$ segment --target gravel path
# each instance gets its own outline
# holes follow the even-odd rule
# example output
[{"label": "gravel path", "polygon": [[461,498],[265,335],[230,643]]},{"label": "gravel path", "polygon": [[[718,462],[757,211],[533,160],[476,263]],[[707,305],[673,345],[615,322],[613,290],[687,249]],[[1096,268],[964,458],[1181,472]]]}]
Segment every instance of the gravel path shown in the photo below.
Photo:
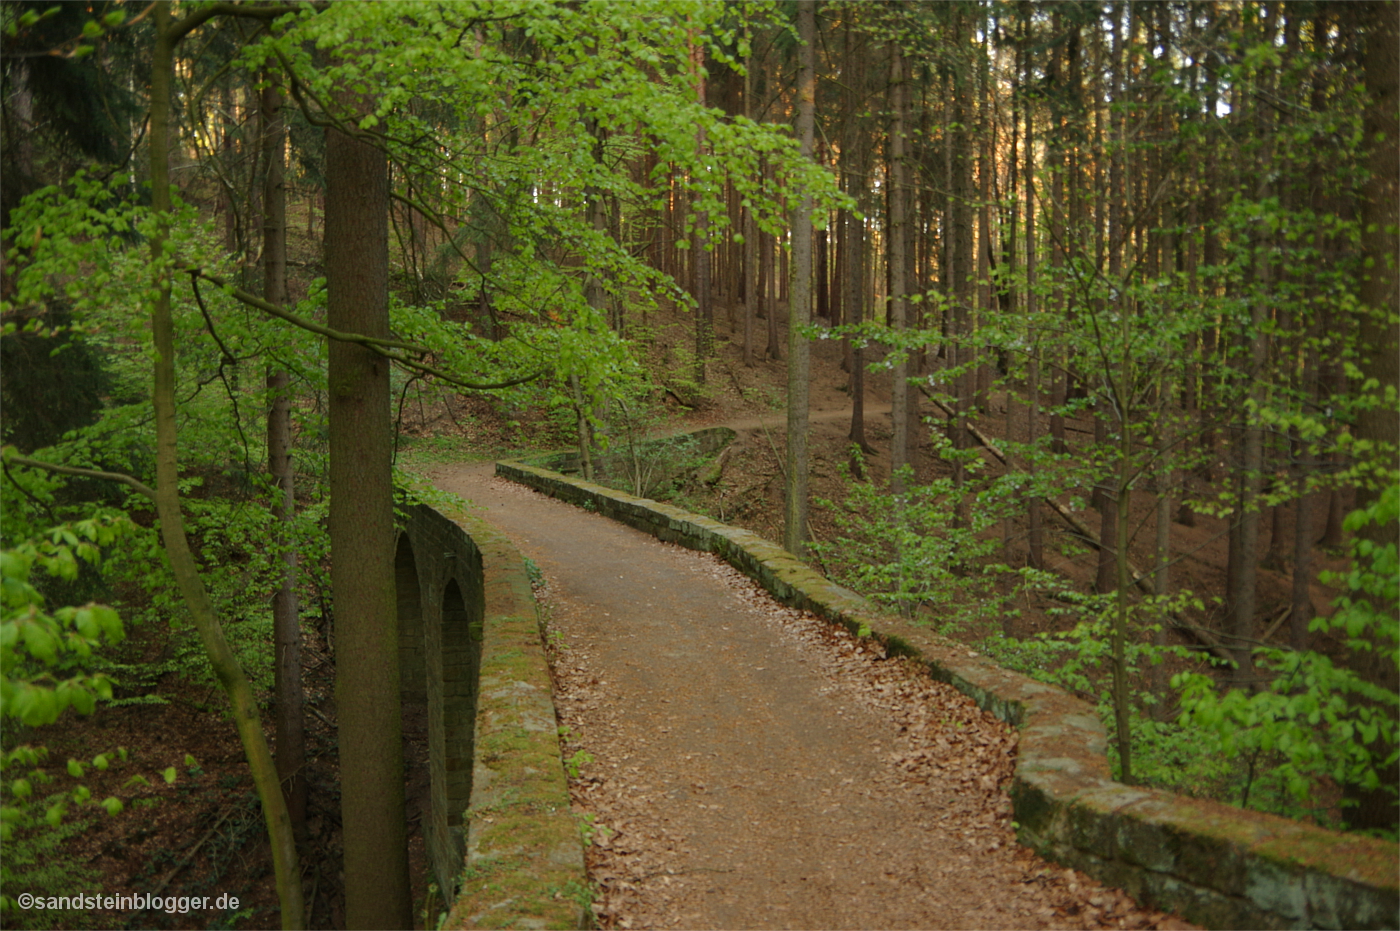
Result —
[{"label": "gravel path", "polygon": [[589,863],[600,926],[611,928],[921,928],[1190,927],[1159,913],[1140,910],[1126,895],[1039,859],[1014,843],[1004,787],[1013,766],[1015,735],[954,690],[932,681],[905,660],[887,659],[824,623],[779,605],[718,559],[664,544],[617,523],[492,477],[490,466],[438,466],[430,475],[438,486],[472,500],[544,572],[558,706],[576,811],[592,825]]}]

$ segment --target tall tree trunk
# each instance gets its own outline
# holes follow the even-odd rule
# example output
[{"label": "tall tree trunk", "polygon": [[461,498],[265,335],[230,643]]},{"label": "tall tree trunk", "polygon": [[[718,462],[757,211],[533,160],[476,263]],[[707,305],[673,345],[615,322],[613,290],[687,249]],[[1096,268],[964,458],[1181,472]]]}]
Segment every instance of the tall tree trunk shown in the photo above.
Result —
[{"label": "tall tree trunk", "polygon": [[[791,223],[792,237],[791,279],[789,288],[787,450],[787,492],[785,499],[784,546],[790,552],[802,557],[806,549],[808,509],[808,414],[810,390],[810,344],[802,329],[810,323],[813,272],[812,197],[804,194]],[[797,91],[797,131],[801,157],[811,160],[814,149],[816,76],[815,67],[815,3],[803,3],[797,9],[799,68]]]},{"label": "tall tree trunk", "polygon": [[[903,55],[896,43],[890,43],[890,93],[893,118],[889,137],[888,204],[889,228],[888,256],[889,268],[889,326],[898,333],[906,328],[906,269],[909,226],[907,200],[908,195],[905,164],[906,154],[907,89],[905,84]],[[908,423],[909,391],[907,358],[894,363],[892,374],[892,407],[893,435],[891,443],[891,490],[902,495],[907,489],[903,471],[909,464],[909,434]]]},{"label": "tall tree trunk", "polygon": [[[399,650],[394,565],[394,533],[389,362],[363,345],[334,341],[329,344],[330,532],[336,637],[337,697],[347,928],[411,928],[413,920],[407,854],[404,771],[401,734]],[[377,149],[335,130],[326,131],[327,190],[325,248],[328,323],[333,329],[389,339],[387,225],[388,207],[387,158]]]},{"label": "tall tree trunk", "polygon": [[[299,837],[304,833],[307,787],[304,771],[305,752],[300,620],[296,586],[298,555],[290,530],[295,517],[295,470],[292,459],[293,444],[291,414],[290,373],[284,368],[273,364],[266,377],[271,406],[267,418],[268,469],[279,498],[272,506],[281,528],[278,541],[281,552],[281,581],[273,597],[274,636],[276,643],[275,678],[276,734],[276,763],[293,828]],[[260,102],[263,127],[264,192],[263,245],[263,299],[280,306],[287,303],[286,274],[286,204],[283,161],[285,125],[281,115],[282,98],[275,85],[263,88]]]},{"label": "tall tree trunk", "polygon": [[[1363,377],[1375,380],[1382,390],[1400,385],[1400,323],[1396,316],[1400,303],[1400,280],[1397,276],[1397,256],[1400,252],[1396,226],[1400,223],[1400,98],[1397,58],[1400,54],[1400,4],[1371,0],[1366,5],[1365,85],[1370,95],[1364,118],[1364,138],[1370,143],[1368,155],[1370,174],[1362,201],[1363,248],[1365,260],[1359,296],[1364,309],[1360,316],[1358,345],[1364,348],[1360,365]],[[1358,415],[1357,436],[1386,449],[1385,464],[1392,471],[1400,467],[1397,450],[1400,445],[1400,422],[1393,407],[1378,404],[1364,408]],[[1378,545],[1396,542],[1396,525],[1370,526],[1363,534]],[[1379,495],[1380,487],[1369,485],[1358,489],[1357,507],[1366,507]]]},{"label": "tall tree trunk", "polygon": [[[744,246],[744,297],[742,362],[747,367],[754,366],[754,321],[758,298],[758,290],[761,286],[758,268],[759,236],[750,207],[742,207]],[[743,81],[743,93],[744,115],[750,119],[754,118],[755,110],[752,100],[754,59],[751,53],[747,58]]]},{"label": "tall tree trunk", "polygon": [[[849,240],[844,250],[845,264],[842,270],[844,295],[843,302],[849,322],[858,325],[864,322],[864,255],[865,251],[864,220],[853,213],[847,213],[843,238]],[[848,437],[851,443],[858,445],[867,454],[873,451],[866,438],[864,409],[865,377],[864,349],[861,345],[851,346],[852,362],[850,373],[850,382],[852,402],[852,418]],[[847,336],[846,343],[850,345],[851,341]]]},{"label": "tall tree trunk", "polygon": [[[1025,325],[1029,350],[1027,388],[1027,431],[1028,455],[1035,459],[1034,445],[1038,439],[1040,400],[1040,352],[1038,336],[1036,283],[1037,257],[1035,202],[1035,147],[1033,110],[1034,102],[1029,90],[1033,85],[1032,56],[1027,48],[1025,62],[1025,87],[1027,91],[1025,106],[1025,263],[1026,285]],[[1031,493],[1026,499],[1028,530],[1028,557],[1030,566],[1039,569],[1044,567],[1042,511],[1040,497]]]},{"label": "tall tree trunk", "polygon": [[[1123,115],[1119,107],[1126,95],[1124,89],[1123,39],[1121,33],[1121,10],[1115,3],[1111,16],[1111,38],[1110,99],[1115,106],[1111,107],[1110,130],[1113,146],[1109,169],[1109,190],[1107,252],[1109,280],[1115,289],[1123,289],[1122,257],[1126,238],[1123,201],[1124,193],[1124,144]],[[1101,594],[1115,589],[1117,582],[1116,557],[1119,546],[1126,546],[1126,541],[1118,539],[1117,497],[1111,492],[1111,479],[1106,476],[1095,489],[1101,516],[1096,588]],[[1096,405],[1095,443],[1100,445],[1108,440],[1108,423],[1115,415],[1112,405],[1101,395]],[[1121,294],[1115,299],[1120,305],[1113,310],[1118,314],[1126,314],[1125,299]],[[1117,425],[1119,430],[1126,431],[1127,427],[1120,415]]]},{"label": "tall tree trunk", "polygon": [[[1360,366],[1364,377],[1376,379],[1381,391],[1400,384],[1400,322],[1395,318],[1400,301],[1397,273],[1397,225],[1400,221],[1400,64],[1400,5],[1372,0],[1364,10],[1366,41],[1364,62],[1365,84],[1370,96],[1364,119],[1364,137],[1370,144],[1368,159],[1370,171],[1362,206],[1363,249],[1366,260],[1360,290],[1362,309],[1358,345],[1365,347]],[[1375,442],[1388,476],[1358,488],[1357,507],[1365,507],[1374,502],[1386,483],[1393,483],[1400,465],[1400,426],[1393,405],[1379,404],[1361,413],[1357,425],[1357,438]],[[1393,828],[1397,820],[1397,803],[1393,794],[1347,786],[1347,795],[1359,804],[1346,818],[1352,828]],[[1361,528],[1360,536],[1378,547],[1397,543],[1397,523],[1393,520]],[[1364,671],[1391,690],[1397,689],[1395,665],[1380,661],[1379,652],[1369,657],[1374,667]],[[1400,608],[1392,601],[1372,605],[1392,622]],[[1400,775],[1394,762],[1381,775],[1383,784],[1394,785]],[[1371,749],[1383,753],[1394,748],[1377,746]]]},{"label": "tall tree trunk", "polygon": [[[1260,562],[1259,533],[1261,522],[1260,511],[1264,479],[1264,426],[1256,412],[1262,411],[1267,400],[1262,377],[1268,353],[1267,330],[1271,307],[1265,295],[1270,294],[1274,271],[1269,257],[1270,243],[1266,232],[1253,243],[1255,254],[1254,272],[1258,294],[1251,299],[1249,333],[1244,335],[1248,354],[1242,381],[1247,387],[1246,419],[1241,428],[1236,531],[1239,538],[1233,553],[1238,557],[1227,589],[1228,627],[1232,639],[1231,650],[1236,659],[1235,682],[1241,686],[1252,685],[1258,571]],[[1257,196],[1261,202],[1272,193],[1269,177],[1272,167],[1272,146],[1266,141],[1261,152]],[[1268,112],[1255,100],[1255,123],[1261,139],[1267,140],[1272,128]],[[1264,18],[1265,39],[1272,42],[1274,32],[1274,9],[1267,8]]]},{"label": "tall tree trunk", "polygon": [[[702,384],[706,382],[706,364],[714,354],[714,320],[711,290],[711,256],[708,246],[708,215],[697,207],[695,214],[695,228],[692,245],[693,294],[697,304],[696,325],[696,381]],[[704,45],[696,41],[692,46],[692,63],[695,79],[695,90],[697,101],[702,107],[706,105],[706,71]],[[706,148],[705,132],[698,129],[696,137],[696,153],[703,158]]]},{"label": "tall tree trunk", "polygon": [[777,236],[764,235],[761,263],[763,306],[766,313],[767,346],[766,356],[774,361],[782,358],[778,319],[775,252],[781,247]]}]

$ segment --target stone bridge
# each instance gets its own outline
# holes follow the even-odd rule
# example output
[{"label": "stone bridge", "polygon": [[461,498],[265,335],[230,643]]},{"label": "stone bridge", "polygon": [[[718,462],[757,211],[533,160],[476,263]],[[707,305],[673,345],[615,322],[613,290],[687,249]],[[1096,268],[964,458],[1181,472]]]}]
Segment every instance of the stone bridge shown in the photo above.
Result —
[{"label": "stone bridge", "polygon": [[[579,901],[553,899],[559,889],[582,889],[586,880],[580,834],[569,810],[548,673],[530,581],[522,558],[508,540],[483,522],[463,513],[446,514],[422,504],[399,511],[395,569],[400,635],[401,696],[406,741],[427,739],[429,786],[414,799],[421,813],[430,869],[440,891],[444,911],[456,901],[466,879],[473,878],[470,849],[492,853],[492,887],[520,893],[502,916],[511,925],[540,910],[528,901],[534,892],[546,900],[545,909],[561,913],[567,925],[577,927],[583,913]],[[453,921],[453,927],[481,920],[470,913]],[[477,821],[469,833],[467,819],[469,807]]]},{"label": "stone bridge", "polygon": [[[1120,785],[1108,779],[1104,733],[1093,708],[1064,693],[997,667],[951,642],[874,612],[863,599],[826,581],[774,544],[718,522],[523,463],[498,463],[497,473],[690,548],[717,553],[784,602],[885,642],[890,651],[908,654],[1021,732],[1012,797],[1020,842],[1129,892],[1142,903],[1173,911],[1209,927],[1395,928],[1400,916],[1397,846],[1205,801]],[[580,831],[571,812],[539,622],[525,562],[507,538],[479,518],[418,505],[401,511],[396,563],[405,736],[427,739],[430,760],[428,799],[420,799],[430,864],[448,914],[444,927],[581,927],[587,924],[588,889]]]}]

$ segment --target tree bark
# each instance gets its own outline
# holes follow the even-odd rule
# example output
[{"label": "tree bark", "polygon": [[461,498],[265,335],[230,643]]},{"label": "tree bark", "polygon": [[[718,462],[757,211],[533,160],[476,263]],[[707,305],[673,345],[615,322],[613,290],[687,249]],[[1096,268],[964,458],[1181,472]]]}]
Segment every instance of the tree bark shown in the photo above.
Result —
[{"label": "tree bark", "polygon": [[[744,265],[744,297],[742,362],[747,367],[754,367],[754,321],[758,298],[758,290],[761,286],[758,265],[759,234],[753,219],[751,207],[743,207]],[[754,119],[754,109],[752,101],[754,59],[751,53],[746,60],[743,89],[744,115],[750,119]]]},{"label": "tree bark", "polygon": [[[1363,68],[1369,99],[1363,122],[1370,172],[1362,202],[1363,249],[1365,260],[1359,297],[1362,305],[1358,345],[1364,348],[1360,366],[1364,376],[1377,382],[1381,393],[1400,384],[1400,289],[1397,282],[1397,254],[1400,250],[1400,202],[1400,73],[1400,4],[1372,0],[1364,9],[1366,40]],[[1400,463],[1400,426],[1392,404],[1380,403],[1363,411],[1357,421],[1357,437],[1375,443],[1383,475],[1357,488],[1357,508],[1372,505],[1386,484],[1395,482]],[[1397,799],[1387,791],[1346,786],[1346,794],[1359,804],[1346,815],[1350,828],[1393,828],[1397,819]],[[1397,669],[1377,653],[1367,657],[1372,667],[1364,673],[1393,691],[1397,686]],[[1379,547],[1397,543],[1397,523],[1372,523],[1360,531],[1361,538]],[[1393,622],[1400,606],[1391,601],[1372,606]],[[1393,785],[1400,776],[1400,768],[1392,762],[1381,774],[1382,782]],[[1376,747],[1372,751],[1384,753],[1393,747]]]},{"label": "tree bark", "polygon": [[[1359,324],[1360,367],[1364,377],[1375,380],[1380,390],[1400,386],[1400,292],[1396,265],[1400,247],[1396,226],[1400,224],[1400,110],[1400,64],[1400,3],[1372,1],[1366,4],[1365,84],[1371,96],[1364,117],[1364,138],[1369,142],[1368,163],[1370,174],[1362,201],[1363,254],[1365,258],[1359,295],[1363,308]],[[1383,465],[1393,472],[1400,467],[1400,421],[1393,406],[1382,404],[1365,407],[1358,415],[1357,437],[1377,444],[1383,451]],[[1377,545],[1396,542],[1396,525],[1372,526],[1363,533]],[[1383,481],[1358,488],[1357,508],[1368,506],[1378,495]]]},{"label": "tree bark", "polygon": [[[280,528],[281,583],[273,598],[274,635],[276,643],[275,678],[276,736],[276,762],[293,828],[299,838],[304,833],[307,787],[304,771],[305,749],[300,623],[296,584],[299,558],[290,531],[295,515],[295,470],[292,458],[293,444],[289,371],[274,364],[266,376],[270,402],[267,420],[268,469],[278,496],[273,506]],[[264,202],[262,259],[264,268],[263,299],[282,306],[287,303],[286,274],[286,198],[283,163],[285,124],[281,115],[281,93],[271,84],[262,90],[260,103],[263,124]]]},{"label": "tree bark", "polygon": [[[813,269],[812,197],[804,194],[792,220],[792,248],[788,330],[787,489],[785,500],[784,547],[799,557],[805,554],[808,531],[808,420],[810,389],[810,344],[802,329],[810,323]],[[815,3],[802,3],[797,8],[799,63],[797,91],[797,134],[802,158],[811,160],[814,149],[816,75],[815,70]]]},{"label": "tree bark", "polygon": [[[395,576],[389,362],[364,346],[336,341],[329,344],[330,532],[335,619],[341,795],[347,928],[411,928],[413,920],[408,871],[400,701],[400,679]],[[337,329],[388,339],[387,240],[388,192],[387,163],[382,151],[331,129],[326,136],[327,187],[325,249],[328,324]]]},{"label": "tree bark", "polygon": [[[706,383],[706,364],[714,354],[714,321],[711,288],[711,256],[708,246],[708,214],[696,206],[692,252],[693,293],[696,303],[696,381],[701,384]],[[696,41],[692,46],[692,65],[695,77],[695,90],[697,101],[702,107],[706,105],[706,72],[704,46]],[[702,159],[706,148],[705,131],[699,130],[696,135],[696,152]]]},{"label": "tree bark", "polygon": [[[888,195],[889,229],[888,255],[890,291],[888,298],[890,328],[900,334],[906,327],[906,268],[908,241],[907,185],[905,164],[906,154],[907,90],[905,85],[903,55],[896,43],[890,45],[890,93],[893,116],[889,141]],[[891,395],[893,434],[891,445],[891,490],[898,495],[908,490],[903,472],[909,464],[909,436],[908,421],[909,399],[909,366],[903,350],[897,350],[902,359],[893,365]]]},{"label": "tree bark", "polygon": [[[1029,91],[1033,84],[1031,52],[1027,49],[1024,63],[1026,96],[1025,107],[1025,264],[1026,286],[1025,323],[1028,344],[1027,411],[1027,454],[1033,462],[1036,456],[1034,446],[1038,438],[1040,399],[1040,353],[1036,318],[1037,306],[1036,282],[1037,256],[1035,201],[1035,151],[1033,101]],[[1031,567],[1039,569],[1044,567],[1042,512],[1040,498],[1030,493],[1026,499],[1028,531],[1028,560]]]}]

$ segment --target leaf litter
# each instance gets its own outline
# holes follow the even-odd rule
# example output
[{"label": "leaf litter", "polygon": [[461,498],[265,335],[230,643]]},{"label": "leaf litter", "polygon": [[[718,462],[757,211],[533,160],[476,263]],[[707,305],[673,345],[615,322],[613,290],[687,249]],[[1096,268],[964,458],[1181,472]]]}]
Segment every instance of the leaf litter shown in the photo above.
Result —
[{"label": "leaf litter", "polygon": [[[565,759],[591,757],[569,781],[573,807],[584,827],[588,871],[597,891],[593,911],[601,928],[688,927],[912,927],[1191,928],[1179,918],[1141,907],[1124,892],[1102,886],[1084,874],[1050,863],[1016,843],[1007,791],[1015,765],[1016,733],[908,658],[886,656],[882,647],[806,613],[779,605],[753,582],[716,557],[649,540],[643,545],[667,553],[675,568],[722,585],[738,609],[725,607],[716,633],[739,640],[740,631],[762,628],[776,643],[745,670],[751,678],[793,668],[814,679],[815,701],[864,739],[869,766],[824,765],[819,740],[785,761],[764,747],[755,765],[781,782],[812,776],[799,796],[815,807],[816,832],[795,829],[793,808],[754,803],[773,784],[740,766],[716,786],[713,758],[719,755],[694,733],[685,749],[658,757],[652,744],[670,735],[663,715],[651,722],[608,681],[612,671],[604,667],[607,639],[623,636],[610,609],[605,635],[587,621],[599,613],[546,585],[541,592],[550,626],[551,661]],[[809,864],[792,869],[792,842],[808,847],[815,838],[835,853],[842,869],[819,877]],[[672,681],[650,707],[721,701],[699,681]],[[645,667],[654,648],[633,644],[628,667]],[[696,829],[697,818],[726,818],[724,831]],[[720,645],[718,659],[745,662],[743,650]],[[861,753],[837,752],[826,762],[847,764]],[[778,889],[795,885],[804,890],[784,903]],[[646,634],[639,628],[626,633],[629,642]],[[776,874],[770,884],[755,869]]]}]

